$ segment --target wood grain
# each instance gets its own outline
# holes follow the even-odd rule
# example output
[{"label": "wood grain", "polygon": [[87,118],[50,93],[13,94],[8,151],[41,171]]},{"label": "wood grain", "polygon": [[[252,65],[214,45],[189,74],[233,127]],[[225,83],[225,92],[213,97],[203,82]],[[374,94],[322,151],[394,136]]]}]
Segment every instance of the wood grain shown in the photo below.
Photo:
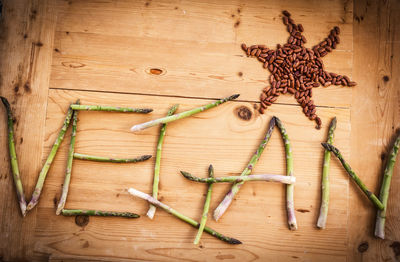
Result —
[{"label": "wood grain", "polygon": [[[210,98],[224,97],[226,93],[240,93],[245,101],[258,101],[261,90],[266,86],[269,74],[255,58],[247,58],[240,46],[243,42],[250,44],[264,44],[273,48],[279,43],[285,43],[289,36],[282,22],[281,9],[289,8],[295,21],[304,25],[305,35],[308,39],[307,47],[311,47],[324,39],[335,25],[341,25],[341,42],[336,49],[324,59],[328,71],[351,75],[352,59],[352,1],[321,1],[306,5],[301,1],[269,1],[267,5],[263,1],[236,2],[226,1],[154,1],[147,5],[142,1],[121,1],[104,3],[100,5],[95,1],[73,1],[61,11],[56,34],[55,46],[59,51],[54,55],[50,87],[57,88],[83,90],[97,90],[118,92]],[[351,88],[333,87],[315,89],[314,96],[317,105],[349,107],[351,103]],[[279,103],[298,104],[293,97],[286,95],[279,99]],[[162,69],[162,74],[154,75],[149,72],[151,68]]]},{"label": "wood grain", "polygon": [[[332,199],[327,231],[321,231],[315,228],[319,202],[319,184],[323,150],[319,142],[325,139],[326,125],[322,132],[314,129],[312,122],[301,122],[292,116],[293,105],[273,105],[268,114],[260,116],[248,102],[230,102],[212,110],[169,124],[162,158],[160,199],[190,217],[200,220],[206,187],[184,179],[178,171],[185,170],[204,177],[209,163],[214,164],[216,176],[239,175],[259,143],[272,115],[277,115],[285,124],[293,145],[295,173],[297,178],[295,193],[299,230],[291,233],[287,228],[284,201],[284,185],[269,183],[246,183],[225,216],[218,223],[210,220],[208,224],[217,230],[240,239],[244,244],[237,247],[231,247],[209,236],[202,237],[202,249],[195,248],[192,243],[196,230],[161,211],[157,211],[154,222],[145,217],[148,206],[144,201],[132,198],[125,190],[131,186],[148,193],[151,191],[154,160],[133,164],[109,164],[75,160],[70,190],[66,208],[86,208],[135,212],[144,216],[136,221],[124,219],[102,219],[90,218],[90,223],[79,236],[74,235],[79,228],[74,224],[74,218],[55,217],[53,199],[58,199],[64,174],[68,142],[64,143],[50,171],[39,207],[38,218],[41,222],[36,228],[37,245],[35,250],[39,253],[107,257],[110,261],[125,258],[166,261],[179,258],[190,261],[204,261],[210,256],[218,261],[218,256],[228,254],[235,259],[249,261],[255,259],[285,260],[295,256],[304,259],[328,260],[334,258],[345,260],[347,232],[347,196],[348,180],[339,163],[332,164],[332,191],[340,195]],[[207,103],[205,99],[170,98],[142,95],[115,94],[81,91],[67,91],[51,89],[49,97],[45,152],[49,151],[53,140],[57,133],[57,124],[63,117],[70,102],[79,98],[82,104],[99,104],[107,100],[107,105],[153,107],[155,111],[148,115],[95,112],[80,112],[76,145],[76,152],[109,156],[135,156],[145,154],[154,154],[159,130],[156,126],[133,135],[128,128],[133,124],[163,116],[172,104],[179,103],[181,111]],[[274,130],[273,136],[254,173],[266,173],[285,174],[285,165],[283,143],[278,130]],[[322,118],[327,120],[336,115],[339,123],[336,135],[337,144],[349,157],[349,109],[320,108]],[[229,185],[219,185],[215,187],[211,208],[215,209]],[[238,117],[236,110],[241,107],[251,112],[251,118],[246,121]],[[87,242],[87,248],[78,248]]]},{"label": "wood grain", "polygon": [[[50,1],[32,1],[17,0],[13,1],[3,1],[1,32],[2,36],[0,58],[1,85],[0,94],[9,99],[15,118],[15,127],[16,147],[20,171],[26,195],[29,201],[37,175],[40,170],[43,145],[49,77],[56,16],[55,11]],[[18,206],[9,164],[9,157],[7,151],[7,137],[5,111],[1,104],[0,115],[0,146],[2,154],[0,161],[1,170],[0,177],[0,260],[11,261],[18,261],[28,258],[33,259],[33,234],[36,221],[35,211],[22,220]]]},{"label": "wood grain", "polygon": [[[399,1],[373,2],[358,0],[355,5],[354,30],[355,34],[354,45],[354,76],[359,79],[361,88],[355,89],[352,105],[352,141],[351,154],[353,167],[363,176],[365,183],[377,193],[379,193],[381,179],[389,149],[392,145],[391,141],[396,129],[400,127],[399,123],[400,117],[400,91],[399,87],[400,71],[399,57],[400,53],[400,29],[398,25],[400,21],[400,5]],[[400,205],[398,201],[400,197],[400,164],[396,163],[389,197],[386,228],[386,240],[382,241],[373,237],[376,213],[356,191],[350,189],[350,208],[355,211],[350,213],[350,221],[358,221],[358,223],[349,223],[350,240],[349,253],[349,259],[353,261],[400,261],[399,251],[400,243]],[[361,246],[368,244],[368,250],[362,252]]]},{"label": "wood grain", "polygon": [[[55,138],[69,103],[80,97],[84,103],[133,106],[150,105],[156,109],[150,116],[93,112],[81,112],[78,130],[77,152],[125,157],[149,153],[155,155],[158,128],[154,127],[138,134],[128,132],[130,125],[164,115],[172,103],[179,102],[182,110],[234,93],[242,93],[240,100],[170,125],[166,139],[162,165],[160,196],[165,203],[196,219],[200,219],[206,186],[185,180],[178,173],[182,168],[204,178],[208,166],[212,161],[218,176],[239,174],[258,144],[270,117],[275,114],[282,119],[293,142],[297,183],[295,191],[295,201],[300,229],[290,233],[286,227],[283,185],[255,182],[246,184],[219,224],[210,219],[208,224],[220,232],[241,239],[244,245],[231,247],[205,234],[199,247],[191,245],[197,230],[158,209],[154,222],[144,217],[133,221],[121,218],[90,218],[88,226],[78,226],[72,218],[55,216],[55,203],[60,194],[65,170],[68,138],[64,142],[49,174],[38,209],[22,220],[19,215],[6,153],[0,160],[0,261],[28,261],[209,261],[232,260],[255,261],[399,261],[399,207],[400,167],[396,166],[390,197],[385,242],[372,238],[375,212],[369,202],[347,178],[336,160],[332,160],[332,197],[327,230],[320,231],[315,228],[319,204],[319,184],[322,161],[321,141],[325,140],[326,126],[332,116],[338,116],[337,145],[368,186],[378,194],[381,174],[392,134],[398,128],[400,107],[399,80],[399,3],[394,0],[382,1],[355,0],[354,7],[352,1],[305,1],[301,0],[245,1],[128,1],[62,0],[28,1],[3,1],[0,51],[1,95],[10,99],[17,119],[16,130],[18,156],[25,189],[29,197],[38,172]],[[333,26],[339,25],[342,32],[339,47],[324,59],[327,70],[352,76],[360,84],[354,89],[332,87],[314,89],[314,97],[324,124],[322,131],[316,131],[290,96],[282,96],[262,117],[252,108],[269,75],[254,58],[246,58],[240,48],[240,43],[275,45],[286,41],[287,34],[281,21],[280,10],[288,9],[294,16],[295,21],[304,25],[309,47],[324,38]],[[67,208],[92,208],[137,212],[144,216],[148,206],[142,201],[128,196],[125,190],[128,185],[150,193],[154,159],[143,163],[122,165],[75,161]],[[279,134],[276,130],[255,171],[280,174],[285,172],[284,152]],[[221,200],[229,185],[218,185],[213,196],[211,210]],[[252,114],[248,122],[237,117],[239,107]],[[0,147],[6,148],[6,132],[0,131]],[[4,131],[4,110],[0,108],[0,128]],[[162,69],[161,75],[150,74],[150,68]]]}]

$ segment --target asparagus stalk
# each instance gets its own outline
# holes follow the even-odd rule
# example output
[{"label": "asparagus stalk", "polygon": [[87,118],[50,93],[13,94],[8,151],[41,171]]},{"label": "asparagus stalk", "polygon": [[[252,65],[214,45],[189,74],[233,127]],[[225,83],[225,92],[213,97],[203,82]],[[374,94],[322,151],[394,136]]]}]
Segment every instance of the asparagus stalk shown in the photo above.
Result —
[{"label": "asparagus stalk", "polygon": [[[162,151],[162,147],[166,131],[166,123],[161,126],[159,138],[157,146],[156,158],[154,170],[153,186],[153,190],[152,195],[156,200],[158,196],[159,177],[161,162]],[[155,214],[156,208],[155,206],[150,204],[149,211],[148,209],[147,216],[152,220]],[[180,106],[177,104],[170,108],[170,109],[167,114],[167,116],[169,116],[173,115],[178,108]]]},{"label": "asparagus stalk", "polygon": [[13,117],[10,105],[8,101],[5,97],[0,97],[5,107],[7,114],[8,136],[8,140],[10,159],[11,167],[15,186],[18,200],[21,212],[24,217],[26,214],[26,202],[24,192],[20,175],[19,170],[18,163],[15,146],[14,138]]},{"label": "asparagus stalk", "polygon": [[[131,195],[138,197],[147,201],[155,206],[156,206],[162,209],[194,227],[198,228],[200,225],[198,222],[182,214],[161,202],[155,199],[149,195],[137,190],[133,188],[129,188],[128,191]],[[242,242],[236,239],[225,236],[206,226],[205,225],[204,230],[204,231],[217,238],[230,244],[241,244]]]},{"label": "asparagus stalk", "polygon": [[62,189],[60,200],[56,211],[56,215],[60,215],[61,212],[64,208],[68,194],[71,177],[72,170],[72,166],[74,155],[75,144],[76,138],[77,125],[78,117],[78,111],[74,111],[73,115],[73,119],[71,137],[69,150],[67,164],[66,172]]},{"label": "asparagus stalk", "polygon": [[[272,132],[275,126],[275,117],[272,117],[269,124],[264,138],[253,156],[246,167],[243,171],[240,176],[244,177],[249,175],[263,152],[270,138]],[[233,184],[230,190],[225,196],[224,198],[215,210],[213,215],[216,222],[222,216],[227,209],[231,203],[234,197],[238,192],[240,188],[244,183],[244,181]]]},{"label": "asparagus stalk", "polygon": [[[209,208],[211,199],[212,189],[213,184],[209,184],[208,187],[206,198],[205,200],[203,212],[198,232],[194,241],[194,244],[196,245],[198,244],[200,240],[206,224]],[[212,165],[210,165],[208,170],[209,178],[213,178],[214,176],[214,170]]]},{"label": "asparagus stalk", "polygon": [[149,113],[153,111],[153,109],[147,108],[140,108],[120,107],[107,106],[95,105],[88,105],[72,104],[71,107],[74,110],[96,111],[118,112],[124,112],[141,113],[145,114]]},{"label": "asparagus stalk", "polygon": [[192,181],[203,183],[210,183],[208,184],[217,183],[222,183],[226,182],[235,183],[249,181],[257,181],[274,182],[278,182],[286,184],[291,184],[295,183],[296,179],[294,176],[275,175],[269,174],[252,175],[246,176],[231,176],[214,178],[214,177],[205,178],[201,178],[194,176],[189,173],[184,171],[180,171],[183,176],[188,179]]},{"label": "asparagus stalk", "polygon": [[153,156],[149,155],[145,155],[135,158],[125,158],[127,159],[103,157],[89,155],[77,153],[74,153],[73,156],[76,159],[101,162],[121,163],[132,163],[141,162],[149,159]]},{"label": "asparagus stalk", "polygon": [[[285,148],[286,160],[286,164],[287,176],[293,176],[293,161],[291,145],[287,132],[279,118],[275,118],[276,123],[281,133],[283,140]],[[292,230],[297,230],[297,223],[295,215],[294,204],[294,184],[290,184],[286,186],[286,204],[287,214],[289,229]]]},{"label": "asparagus stalk", "polygon": [[382,210],[378,210],[377,214],[375,230],[375,236],[379,238],[384,239],[385,235],[385,225],[387,206],[388,199],[389,195],[390,185],[394,167],[400,144],[400,133],[396,139],[393,146],[386,164],[385,170],[380,192],[380,200],[385,208]]},{"label": "asparagus stalk", "polygon": [[366,186],[351,168],[349,164],[344,160],[339,150],[335,147],[334,146],[327,143],[322,143],[322,146],[326,149],[330,151],[339,159],[342,164],[342,165],[349,175],[355,182],[364,193],[379,210],[383,210],[384,209],[384,205],[382,203],[372,192],[368,190]]},{"label": "asparagus stalk", "polygon": [[61,214],[65,216],[75,216],[80,215],[97,216],[101,216],[106,217],[104,216],[119,217],[133,218],[137,218],[141,217],[138,214],[127,212],[104,211],[94,210],[88,210],[70,209],[62,209]]},{"label": "asparagus stalk", "polygon": [[[317,223],[317,227],[323,229],[325,228],[327,219],[329,202],[329,179],[330,157],[331,153],[327,150],[325,150],[324,155],[324,162],[323,167],[321,187],[322,187],[322,195],[320,211],[319,217]],[[334,137],[334,132],[336,128],[336,124],[337,122],[336,117],[334,117],[331,122],[329,127],[327,143],[332,145]]]},{"label": "asparagus stalk", "polygon": [[185,118],[203,111],[210,109],[228,101],[234,100],[235,99],[239,97],[239,93],[211,103],[200,107],[195,108],[191,110],[182,112],[174,115],[164,117],[140,124],[132,126],[130,131],[135,132],[140,131],[145,129],[159,124],[163,124],[167,123],[184,118]]},{"label": "asparagus stalk", "polygon": [[54,159],[59,147],[63,140],[67,129],[69,125],[73,112],[73,111],[69,106],[67,114],[62,127],[54,144],[42,169],[40,173],[31,199],[27,207],[27,211],[31,210],[32,209],[37,205],[43,186],[45,180],[50,167]]}]

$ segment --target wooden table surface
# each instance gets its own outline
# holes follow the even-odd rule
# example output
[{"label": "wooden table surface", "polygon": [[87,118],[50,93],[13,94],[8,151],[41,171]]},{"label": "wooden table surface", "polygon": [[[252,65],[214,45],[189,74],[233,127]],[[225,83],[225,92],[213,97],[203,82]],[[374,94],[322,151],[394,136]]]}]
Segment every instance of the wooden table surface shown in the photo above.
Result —
[{"label": "wooden table surface", "polygon": [[[338,118],[335,144],[373,192],[378,193],[383,168],[392,136],[400,125],[400,65],[400,1],[306,1],[302,0],[268,1],[142,1],[8,0],[3,3],[1,26],[0,94],[10,100],[15,116],[17,151],[25,192],[30,196],[42,165],[56,137],[69,104],[79,98],[82,104],[151,107],[155,111],[148,115],[96,112],[79,112],[76,152],[115,157],[132,157],[145,154],[155,154],[159,128],[155,127],[134,134],[129,131],[131,125],[164,116],[172,104],[179,103],[182,111],[237,93],[241,94],[239,99],[195,116],[168,125],[161,166],[160,200],[196,220],[200,219],[207,185],[187,181],[178,173],[181,169],[205,178],[208,165],[213,164],[216,176],[239,175],[261,140],[271,116],[278,116],[286,127],[293,145],[295,184],[295,206],[299,227],[297,231],[288,231],[285,208],[285,187],[277,183],[246,182],[225,215],[217,222],[210,218],[207,223],[218,231],[241,240],[243,245],[231,246],[205,234],[199,246],[192,245],[197,230],[158,209],[153,221],[145,216],[149,205],[125,192],[129,186],[151,194],[154,159],[139,164],[117,164],[74,161],[72,179],[66,207],[135,212],[142,216],[138,219],[90,217],[88,225],[79,225],[73,217],[55,216],[55,210],[65,172],[70,130],[51,168],[38,206],[23,219],[19,212],[10,171],[4,108],[0,109],[0,147],[4,149],[0,161],[0,261],[123,261],[127,260],[162,261],[400,261],[400,165],[396,166],[389,199],[385,241],[373,238],[375,210],[345,173],[336,159],[331,160],[331,197],[327,228],[319,231],[315,226],[320,204],[320,186],[323,150],[320,144],[326,139],[327,127],[332,116]],[[315,102],[323,123],[320,131],[305,117],[293,96],[284,95],[261,116],[256,109],[260,92],[266,86],[269,74],[256,59],[246,57],[240,47],[241,43],[275,46],[286,41],[288,35],[281,19],[281,10],[291,11],[294,21],[303,24],[309,47],[320,42],[336,24],[341,27],[341,44],[324,59],[326,71],[349,75],[359,84],[354,88],[332,87],[314,89]],[[253,173],[285,174],[285,157],[282,140],[278,130],[274,130],[270,141]],[[214,187],[211,210],[215,208],[230,186],[219,184]],[[247,118],[240,117],[239,110],[246,112]]]}]

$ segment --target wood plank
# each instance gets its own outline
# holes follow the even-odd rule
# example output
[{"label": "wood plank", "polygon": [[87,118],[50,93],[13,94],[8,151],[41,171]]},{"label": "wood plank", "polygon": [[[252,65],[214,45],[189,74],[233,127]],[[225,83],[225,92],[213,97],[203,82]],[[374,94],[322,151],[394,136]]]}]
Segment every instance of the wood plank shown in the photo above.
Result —
[{"label": "wood plank", "polygon": [[[208,166],[212,162],[216,171],[216,176],[238,175],[246,164],[259,143],[268,122],[273,114],[281,118],[287,129],[293,144],[295,172],[297,178],[295,194],[299,230],[291,232],[287,229],[284,202],[284,186],[279,184],[249,183],[244,186],[227,213],[218,223],[210,219],[209,225],[219,231],[240,239],[245,244],[232,247],[204,234],[200,248],[194,247],[192,243],[196,230],[159,210],[153,222],[144,216],[149,206],[145,202],[127,195],[126,188],[132,186],[150,194],[154,159],[138,164],[111,164],[74,161],[72,181],[67,203],[67,208],[90,208],[136,212],[143,216],[137,220],[98,218],[90,218],[89,224],[84,229],[74,224],[74,218],[56,217],[54,213],[54,202],[59,196],[65,170],[68,138],[63,144],[50,171],[39,207],[35,251],[57,259],[103,259],[115,261],[126,259],[166,261],[177,258],[192,261],[203,261],[211,257],[215,259],[228,258],[249,261],[253,259],[283,261],[299,259],[316,261],[325,260],[345,261],[347,249],[348,179],[337,161],[332,161],[331,177],[332,185],[331,192],[336,195],[331,201],[328,229],[322,231],[315,228],[319,207],[319,187],[323,150],[319,143],[325,139],[326,124],[321,131],[314,130],[313,123],[298,120],[293,114],[294,105],[273,105],[268,114],[259,115],[248,102],[231,102],[193,117],[169,124],[165,141],[161,171],[160,199],[185,214],[196,219],[200,218],[206,186],[185,180],[178,171],[185,170],[204,177]],[[159,129],[154,127],[137,134],[128,131],[132,124],[163,116],[171,105],[177,103],[181,104],[179,112],[210,101],[204,99],[170,98],[156,96],[117,94],[81,91],[69,91],[50,89],[47,115],[45,152],[49,151],[69,103],[79,98],[83,104],[101,104],[127,106],[145,106],[154,108],[154,112],[148,115],[95,112],[80,112],[76,148],[77,152],[100,155],[121,156],[154,155]],[[253,173],[267,172],[281,175],[285,172],[283,144],[279,131],[275,130],[268,146]],[[319,108],[325,123],[335,115],[339,118],[335,142],[349,158],[350,109]],[[226,192],[228,185],[216,185],[210,209],[215,208]],[[246,122],[237,116],[238,107],[248,108],[251,118]]]},{"label": "wood plank", "polygon": [[[273,1],[266,7],[261,1],[204,3],[192,1],[165,2],[95,1],[60,1],[56,5],[63,12],[56,29],[56,52],[53,60],[51,82],[53,88],[69,88],[213,98],[226,96],[234,91],[242,93],[242,99],[255,102],[268,74],[254,59],[243,57],[239,46],[240,42],[274,44],[285,41],[286,35],[278,12],[288,6],[297,20],[305,26],[309,44],[322,39],[332,26],[340,24],[343,36],[339,49],[325,59],[327,68],[350,75],[352,67],[352,40],[353,24],[352,1],[322,1],[305,5],[303,1]],[[247,242],[244,246],[230,248],[208,236],[204,237],[201,249],[190,245],[196,231],[164,213],[157,211],[156,220],[151,222],[144,218],[129,222],[122,219],[92,219],[86,228],[75,226],[73,219],[55,217],[51,201],[59,193],[65,164],[66,140],[45,188],[48,192],[39,212],[37,238],[32,237],[36,214],[31,213],[25,221],[20,220],[10,174],[0,173],[0,204],[1,216],[0,258],[6,261],[24,259],[62,261],[121,261],[133,258],[146,260],[209,259],[250,259],[286,261],[299,259],[314,261],[379,261],[396,260],[395,243],[399,241],[399,206],[396,202],[399,185],[399,166],[395,170],[390,198],[386,233],[388,239],[382,242],[372,238],[375,212],[353,184],[345,188],[344,175],[335,162],[335,191],[351,195],[350,204],[342,194],[331,209],[335,217],[328,220],[329,231],[312,231],[317,216],[318,196],[317,189],[321,163],[312,163],[311,175],[302,170],[301,177],[307,178],[296,190],[296,202],[310,213],[298,213],[301,228],[295,236],[286,230],[282,198],[283,192],[280,185],[247,184],[222,222],[212,224],[217,229]],[[352,101],[350,90],[316,89],[315,96],[318,105],[352,107],[351,146],[347,148],[346,157],[351,153],[351,164],[361,174],[368,186],[378,192],[380,171],[382,167],[381,153],[386,151],[391,135],[399,123],[398,62],[398,4],[394,1],[381,2],[357,0],[355,4],[354,28],[355,44],[354,79],[360,84]],[[17,137],[23,137],[23,143],[17,146],[23,176],[30,177],[23,183],[29,195],[41,163],[48,151],[63,117],[49,119],[45,137],[43,132],[46,103],[42,94],[47,93],[48,81],[47,57],[51,57],[51,48],[46,39],[53,36],[55,21],[51,1],[5,1],[3,9],[4,22],[2,32],[4,40],[1,45],[1,94],[14,101],[13,108],[17,113]],[[227,144],[213,141],[202,144],[185,137],[171,137],[177,149],[186,150],[182,144],[192,145],[197,160],[183,162],[188,167],[196,166],[196,173],[204,175],[210,158],[218,158],[219,175],[239,173],[255,146],[265,124],[273,113],[279,111],[297,138],[298,152],[305,154],[297,166],[317,157],[317,144],[324,139],[324,133],[306,133],[312,126],[301,127],[304,119],[296,119],[295,110],[288,106],[274,105],[267,116],[253,116],[251,124],[233,117],[218,121],[231,123],[232,132],[243,132],[248,139],[231,141],[229,149],[211,153],[210,157],[200,154],[204,147]],[[170,174],[177,175],[161,189],[166,202],[195,217],[200,217],[205,186],[191,184],[181,179],[178,186],[169,185],[177,181],[179,167],[173,159],[166,160],[165,167],[172,165]],[[114,118],[103,114],[110,126],[119,118],[117,127],[101,134],[102,138],[111,134],[125,139],[106,143],[108,153],[121,156],[139,148],[139,142],[131,142],[119,115]],[[83,204],[107,208],[120,207],[133,204],[131,198],[120,200],[124,184],[120,182],[111,187],[105,197],[100,189],[84,193],[104,196],[103,203],[87,198]],[[73,185],[74,193],[69,204],[80,204],[79,193],[86,190],[85,185],[98,186],[105,173],[90,174],[93,180],[84,177],[94,165],[81,163]],[[274,139],[259,167],[283,173],[284,167],[278,133],[274,131]],[[241,233],[251,226],[246,224],[243,230],[225,224],[248,218],[241,213],[257,214],[254,235]],[[153,162],[141,167],[148,176],[140,179],[138,186],[149,193]],[[93,153],[104,152],[105,148],[94,145],[94,140],[81,140],[81,148]],[[141,149],[154,148],[157,134],[157,127],[148,134]],[[78,97],[65,91],[59,103],[62,108],[56,114],[61,116],[69,100]],[[194,197],[194,204],[178,202],[175,190]],[[322,237],[322,242],[311,249],[302,245],[305,239]],[[315,136],[313,152],[300,148],[308,141],[301,136]],[[146,204],[135,200],[132,210],[145,214]],[[117,177],[119,173],[112,165],[96,167]],[[214,208],[227,187],[220,185],[213,200]],[[166,73],[159,76],[147,74],[150,67],[165,69]],[[181,237],[181,242],[153,244],[157,239],[170,241],[170,236]],[[322,109],[324,124],[336,111],[332,109]],[[279,104],[296,104],[290,96],[278,99]],[[170,104],[157,102],[160,115],[164,114]],[[90,137],[101,131],[85,129],[79,135]],[[236,105],[241,104],[251,108],[251,103],[242,102],[233,104],[225,114],[232,114]],[[31,78],[32,93],[28,96],[23,85]],[[7,155],[0,160],[2,170],[9,170]],[[366,240],[369,250],[361,254],[357,247]],[[341,130],[349,145],[350,125]],[[6,132],[1,132],[0,144],[6,149]],[[107,95],[88,99],[94,103],[108,99]],[[258,202],[266,198],[272,200],[260,210]],[[272,237],[278,235],[284,238],[284,248]],[[304,189],[315,192],[311,199],[305,199]],[[333,235],[336,242],[332,251],[327,239]],[[182,157],[171,149],[165,148],[171,156]],[[0,123],[4,124],[4,110],[0,109]],[[133,103],[117,97],[115,103]],[[227,169],[225,161],[238,159]],[[101,113],[87,123],[94,124],[95,119],[104,117]],[[124,174],[123,181],[130,182],[132,177]],[[16,82],[19,86],[18,95],[13,94]],[[247,150],[241,154],[229,155],[240,150]],[[75,69],[75,62],[85,64]],[[44,138],[46,146],[42,155],[42,145]],[[149,233],[153,234],[150,239],[142,236]],[[38,244],[33,255],[34,240]],[[210,73],[209,60],[214,62]],[[206,135],[209,131],[205,126],[202,130]],[[47,4],[49,12],[42,12]],[[199,123],[207,119],[195,118]],[[140,235],[137,240],[130,233]],[[190,186],[195,192],[186,192]],[[207,100],[194,100],[201,104]],[[308,231],[302,235],[304,225]],[[373,141],[366,146],[366,139]],[[188,108],[193,104],[186,100]],[[32,58],[35,66],[29,65]],[[311,188],[304,185],[312,182]],[[41,70],[35,70],[40,63]],[[261,185],[272,189],[267,191]],[[166,232],[159,232],[167,226]]]},{"label": "wood plank", "polygon": [[[400,97],[398,85],[400,81],[400,66],[398,58],[400,54],[400,29],[398,25],[400,21],[400,3],[396,1],[369,1],[357,0],[355,4],[354,39],[354,76],[360,79],[360,85],[364,89],[355,89],[352,105],[352,120],[351,149],[352,165],[362,176],[365,183],[378,194],[379,192],[381,178],[392,137],[396,129],[400,127]],[[400,166],[398,162],[394,171],[388,205],[386,228],[386,241],[378,240],[373,237],[376,213],[355,190],[350,189],[350,217],[349,230],[350,242],[348,256],[350,261],[396,261],[400,259],[397,247],[400,241],[400,205],[398,201],[400,197]],[[360,252],[358,247],[366,242],[369,247],[366,252]]]},{"label": "wood plank", "polygon": [[[261,90],[266,86],[269,74],[256,59],[246,57],[240,47],[240,43],[255,44],[265,44],[273,48],[278,43],[285,43],[288,35],[281,20],[281,10],[289,6],[295,21],[304,25],[308,40],[307,47],[311,47],[322,40],[336,24],[341,26],[341,42],[333,52],[324,59],[328,71],[351,75],[352,65],[352,1],[318,1],[306,6],[300,0],[271,1],[267,4],[261,1],[220,1],[216,2],[180,1],[173,2],[167,1],[151,2],[147,7],[143,1],[121,1],[98,4],[96,1],[71,1],[70,5],[65,4],[58,23],[55,45],[59,52],[55,54],[52,67],[51,88],[112,91],[117,92],[211,98],[222,97],[228,93],[239,92],[245,101],[258,101]],[[314,94],[316,104],[328,106],[350,107],[352,88],[332,87],[327,88],[316,88]],[[279,103],[297,104],[292,96],[286,95],[279,99]],[[150,74],[150,68],[158,68],[164,72],[160,75]],[[239,26],[233,26],[239,21]]]},{"label": "wood plank", "polygon": [[[15,125],[16,148],[18,153],[20,171],[26,196],[29,200],[36,178],[41,166],[46,110],[53,40],[56,21],[56,16],[52,1],[32,1],[16,0],[14,1],[3,1],[1,30],[2,40],[0,46],[0,64],[1,84],[0,95],[5,96],[10,102],[16,120]],[[0,115],[0,147],[3,153],[0,162],[1,169],[0,182],[0,261],[21,261],[26,259],[33,260],[33,234],[36,221],[36,210],[31,213],[23,220],[18,206],[9,164],[6,124],[5,111],[1,104]]]}]

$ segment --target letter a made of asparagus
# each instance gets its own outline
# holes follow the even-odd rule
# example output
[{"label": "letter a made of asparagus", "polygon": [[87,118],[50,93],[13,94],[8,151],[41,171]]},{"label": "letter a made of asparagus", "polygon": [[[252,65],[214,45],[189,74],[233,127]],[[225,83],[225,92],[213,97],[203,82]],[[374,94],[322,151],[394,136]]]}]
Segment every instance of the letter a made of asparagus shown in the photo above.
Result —
[{"label": "letter a made of asparagus", "polygon": [[[243,171],[240,176],[248,176],[252,171],[257,162],[264,150],[271,136],[271,134],[275,126],[275,117],[272,117],[269,124],[264,138],[253,156],[246,167]],[[239,192],[240,188],[244,183],[242,180],[242,182],[234,183],[222,201],[214,211],[214,219],[218,221],[218,220],[225,212],[230,205],[235,195]]]}]

